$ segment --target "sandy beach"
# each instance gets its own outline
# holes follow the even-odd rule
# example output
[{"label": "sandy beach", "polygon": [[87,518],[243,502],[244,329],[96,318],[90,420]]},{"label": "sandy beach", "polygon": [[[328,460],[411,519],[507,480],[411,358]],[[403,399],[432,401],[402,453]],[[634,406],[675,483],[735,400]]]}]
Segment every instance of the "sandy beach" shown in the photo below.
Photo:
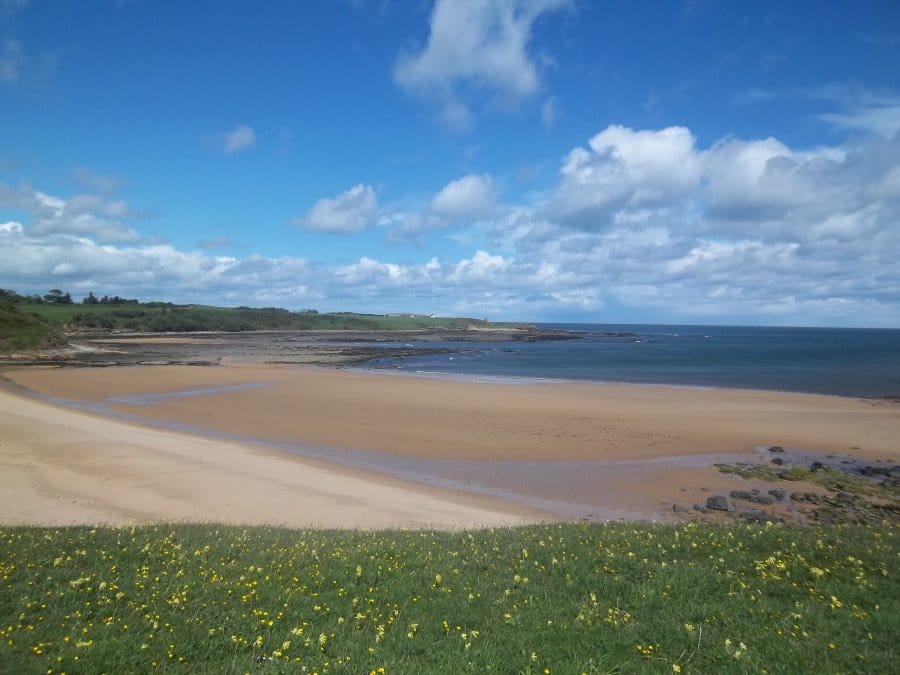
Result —
[{"label": "sandy beach", "polygon": [[0,460],[4,475],[0,503],[4,522],[53,524],[185,519],[350,527],[492,525],[558,518],[667,518],[674,503],[702,502],[711,491],[750,485],[713,469],[714,461],[758,460],[761,448],[776,444],[801,451],[896,462],[900,459],[900,405],[886,401],[758,391],[579,383],[510,384],[454,381],[356,371],[241,364],[216,367],[30,368],[5,371],[6,387],[0,394]]}]

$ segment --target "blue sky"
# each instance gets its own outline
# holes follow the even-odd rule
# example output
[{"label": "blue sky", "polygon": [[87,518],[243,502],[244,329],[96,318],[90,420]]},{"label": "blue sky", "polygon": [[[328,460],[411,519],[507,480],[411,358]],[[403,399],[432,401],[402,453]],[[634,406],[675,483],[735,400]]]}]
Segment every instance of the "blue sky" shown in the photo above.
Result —
[{"label": "blue sky", "polygon": [[0,287],[43,293],[50,288],[151,299],[362,311],[408,311],[536,321],[719,323],[900,327],[900,10],[896,2],[593,2],[570,0],[243,2],[0,0]]}]

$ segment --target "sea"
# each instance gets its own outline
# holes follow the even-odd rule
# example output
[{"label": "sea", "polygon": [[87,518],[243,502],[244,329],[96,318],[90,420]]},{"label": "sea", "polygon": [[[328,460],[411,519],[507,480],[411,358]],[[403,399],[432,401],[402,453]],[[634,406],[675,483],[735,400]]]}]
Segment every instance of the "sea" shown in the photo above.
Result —
[{"label": "sea", "polygon": [[578,339],[553,341],[429,343],[430,346],[461,350],[449,353],[407,357],[389,357],[390,347],[411,345],[386,345],[386,356],[366,365],[370,368],[435,377],[504,382],[529,381],[583,381],[739,388],[877,398],[900,398],[900,329],[815,328],[612,324],[576,324],[552,323],[537,326],[578,332]]}]

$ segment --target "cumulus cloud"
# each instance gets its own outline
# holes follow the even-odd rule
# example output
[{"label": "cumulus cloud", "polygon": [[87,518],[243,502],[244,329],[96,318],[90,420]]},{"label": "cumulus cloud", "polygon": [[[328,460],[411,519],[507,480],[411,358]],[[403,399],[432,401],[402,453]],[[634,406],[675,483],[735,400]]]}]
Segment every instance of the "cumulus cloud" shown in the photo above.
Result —
[{"label": "cumulus cloud", "polygon": [[896,258],[900,236],[900,139],[866,134],[829,146],[798,148],[776,138],[724,138],[702,148],[686,127],[640,130],[611,125],[563,157],[556,186],[513,204],[499,205],[496,182],[488,175],[468,174],[451,181],[413,207],[379,209],[374,189],[364,183],[316,204],[297,224],[322,231],[356,233],[376,223],[390,231],[424,232],[440,226],[464,253],[410,262],[398,256],[363,256],[351,265],[324,264],[293,257],[233,257],[115,238],[131,216],[126,202],[96,195],[77,195],[64,199],[27,186],[12,189],[0,183],[0,206],[23,212],[0,224],[0,264],[6,285],[29,293],[57,285],[75,293],[103,289],[130,296],[188,301],[374,311],[415,311],[521,319],[646,320],[896,326],[900,310],[900,277]]},{"label": "cumulus cloud", "polygon": [[294,225],[316,231],[348,234],[359,232],[375,223],[378,211],[377,198],[374,190],[370,185],[359,184],[335,197],[320,199],[304,216],[294,219]]},{"label": "cumulus cloud", "polygon": [[493,180],[489,175],[474,175],[470,174],[450,182],[435,195],[431,203],[431,213],[436,217],[452,221],[485,217],[491,214],[495,209],[498,192]]},{"label": "cumulus cloud", "polygon": [[256,134],[252,127],[239,125],[235,129],[215,135],[212,139],[215,146],[226,155],[230,155],[240,151],[255,147],[256,143]]},{"label": "cumulus cloud", "polygon": [[570,0],[476,0],[465,2],[454,0],[437,0],[431,16],[428,42],[419,53],[403,53],[393,68],[395,81],[408,92],[437,102],[441,109],[441,119],[450,129],[467,130],[472,120],[468,94],[473,90],[509,105],[538,92],[541,78],[528,50],[533,24],[542,14],[571,6]]},{"label": "cumulus cloud", "polygon": [[487,174],[468,174],[450,182],[443,187],[431,198],[430,202],[419,209],[400,209],[386,210],[379,215],[379,225],[390,229],[389,238],[393,241],[423,243],[422,236],[427,232],[462,224],[467,224],[491,218],[497,214],[499,190],[493,178]]},{"label": "cumulus cloud", "polygon": [[486,281],[496,277],[510,267],[511,261],[500,255],[492,255],[482,250],[478,250],[471,258],[462,260],[457,263],[449,278],[456,281],[464,280],[469,281],[473,280]]},{"label": "cumulus cloud", "polygon": [[581,147],[573,149],[566,158],[560,170],[561,182],[549,206],[549,213],[559,220],[587,227],[601,227],[607,225],[615,212],[626,207],[634,208],[677,201],[698,186],[701,176],[702,166],[691,131],[682,127],[671,127],[656,131],[637,131],[621,126],[611,126],[592,138],[587,149]]}]

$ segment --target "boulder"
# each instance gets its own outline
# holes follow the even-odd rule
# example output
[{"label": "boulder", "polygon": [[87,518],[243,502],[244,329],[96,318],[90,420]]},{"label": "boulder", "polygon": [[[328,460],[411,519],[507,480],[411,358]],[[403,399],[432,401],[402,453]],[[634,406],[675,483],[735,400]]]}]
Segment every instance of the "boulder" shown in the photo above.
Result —
[{"label": "boulder", "polygon": [[726,497],[719,495],[708,497],[706,504],[706,508],[710,510],[723,511],[729,511],[729,505]]}]

